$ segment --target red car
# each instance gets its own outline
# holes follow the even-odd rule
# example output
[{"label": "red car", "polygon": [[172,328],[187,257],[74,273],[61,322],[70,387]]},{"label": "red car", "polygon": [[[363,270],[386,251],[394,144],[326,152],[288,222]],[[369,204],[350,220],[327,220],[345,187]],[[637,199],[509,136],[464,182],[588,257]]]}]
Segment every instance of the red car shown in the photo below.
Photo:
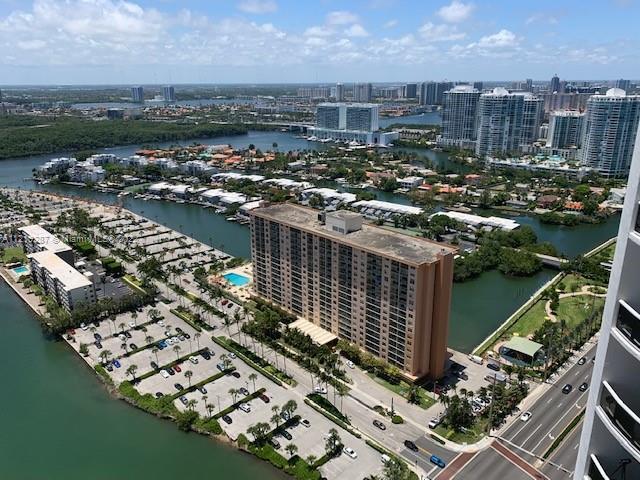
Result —
[{"label": "red car", "polygon": [[227,299],[223,299],[221,302],[222,305],[226,305],[228,301]]},{"label": "red car", "polygon": [[181,369],[179,365],[176,365],[173,367],[176,372],[181,372]]},{"label": "red car", "polygon": [[265,394],[261,394],[259,397],[264,403],[268,403],[270,402],[270,398],[266,395]]}]

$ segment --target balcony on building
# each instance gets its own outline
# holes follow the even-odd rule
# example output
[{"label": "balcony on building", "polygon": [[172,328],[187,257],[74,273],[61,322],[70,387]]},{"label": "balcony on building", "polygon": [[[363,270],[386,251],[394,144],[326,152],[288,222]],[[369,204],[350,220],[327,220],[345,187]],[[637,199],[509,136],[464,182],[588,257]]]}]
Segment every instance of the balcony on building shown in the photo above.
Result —
[{"label": "balcony on building", "polygon": [[640,401],[635,394],[634,389],[624,388],[615,388],[616,384],[609,383],[609,381],[603,381],[603,387],[600,396],[599,406],[607,416],[615,428],[617,432],[623,436],[635,451],[631,452],[640,457],[640,418],[636,412],[640,412]]},{"label": "balcony on building", "polygon": [[587,469],[585,473],[584,480],[621,480],[626,474],[626,479],[632,479],[640,478],[640,460],[633,455],[630,455],[627,449],[621,445],[608,428],[601,420],[600,416],[595,416],[593,428],[594,436],[592,436],[589,448],[589,457],[587,463]]},{"label": "balcony on building", "polygon": [[638,349],[640,349],[640,314],[628,303],[624,300],[620,300],[616,325],[617,330]]}]

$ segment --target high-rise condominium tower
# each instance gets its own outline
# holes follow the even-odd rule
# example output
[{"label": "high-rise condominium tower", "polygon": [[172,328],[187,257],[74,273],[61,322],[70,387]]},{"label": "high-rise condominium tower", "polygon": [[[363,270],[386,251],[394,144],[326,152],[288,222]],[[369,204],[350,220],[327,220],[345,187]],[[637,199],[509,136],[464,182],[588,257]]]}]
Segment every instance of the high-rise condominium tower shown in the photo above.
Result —
[{"label": "high-rise condominium tower", "polygon": [[411,378],[438,377],[442,375],[446,359],[446,345],[451,294],[454,248],[415,237],[410,237],[364,223],[361,215],[345,210],[327,213],[292,204],[277,204],[251,210],[252,257],[254,272],[254,287],[257,294],[323,329],[396,366]]},{"label": "high-rise condominium tower", "polygon": [[519,94],[510,94],[506,89],[498,87],[490,93],[481,94],[478,103],[478,128],[476,146],[476,155],[481,158],[486,156],[518,151],[521,136],[522,120],[524,105],[524,96]]},{"label": "high-rise condominium tower", "polygon": [[640,364],[640,290],[638,286],[638,276],[640,269],[640,207],[640,142],[636,142],[623,211],[621,218],[615,253],[591,382],[575,471],[573,480],[601,480],[640,479],[640,384],[639,380]]},{"label": "high-rise condominium tower", "polygon": [[442,134],[438,142],[444,145],[450,145],[465,148],[470,148],[475,140],[477,131],[477,125],[476,120],[478,103],[480,96],[480,92],[469,85],[459,85],[444,93],[444,107],[442,115]]}]

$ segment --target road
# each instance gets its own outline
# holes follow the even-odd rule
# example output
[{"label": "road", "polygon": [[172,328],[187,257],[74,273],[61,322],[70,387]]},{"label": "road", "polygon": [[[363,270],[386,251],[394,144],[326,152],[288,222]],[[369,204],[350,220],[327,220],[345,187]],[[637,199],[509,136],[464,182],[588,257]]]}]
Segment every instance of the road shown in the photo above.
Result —
[{"label": "road", "polygon": [[499,452],[493,448],[489,448],[477,454],[470,462],[468,462],[462,470],[455,475],[455,480],[476,480],[480,479],[519,480],[532,478],[519,467],[506,458]]},{"label": "road", "polygon": [[[533,415],[527,423],[516,419],[512,424],[500,437],[523,450],[516,449],[521,454],[525,451],[538,457],[542,457],[546,450],[550,447],[557,436],[561,434],[585,405],[589,391],[581,392],[577,388],[584,382],[589,383],[593,365],[591,360],[595,354],[595,345],[590,345],[583,354],[587,359],[585,365],[579,365],[575,363],[562,374],[556,378],[552,386],[529,410]],[[568,394],[562,393],[562,387],[568,383],[573,386],[573,390]],[[528,458],[530,462],[534,458]]]},{"label": "road", "polygon": [[[552,480],[571,480],[575,464],[577,457],[581,431],[582,427],[582,422],[576,426],[569,436],[567,436],[561,446],[549,457],[548,461],[554,464],[546,463],[539,468],[544,473]],[[564,471],[562,468],[569,470],[570,473]]]}]

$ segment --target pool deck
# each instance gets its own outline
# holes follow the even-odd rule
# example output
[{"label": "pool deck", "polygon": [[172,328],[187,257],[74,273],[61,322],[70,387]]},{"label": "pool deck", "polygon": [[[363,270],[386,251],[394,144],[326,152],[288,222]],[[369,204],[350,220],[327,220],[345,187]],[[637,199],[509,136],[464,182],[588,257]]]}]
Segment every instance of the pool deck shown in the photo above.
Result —
[{"label": "pool deck", "polygon": [[[246,301],[250,299],[253,281],[253,270],[251,262],[222,272],[221,271],[220,278],[224,280],[225,288],[231,292],[234,295]],[[230,274],[232,273],[246,277],[250,281],[242,286],[233,285],[229,280],[224,279],[224,275]]]}]

